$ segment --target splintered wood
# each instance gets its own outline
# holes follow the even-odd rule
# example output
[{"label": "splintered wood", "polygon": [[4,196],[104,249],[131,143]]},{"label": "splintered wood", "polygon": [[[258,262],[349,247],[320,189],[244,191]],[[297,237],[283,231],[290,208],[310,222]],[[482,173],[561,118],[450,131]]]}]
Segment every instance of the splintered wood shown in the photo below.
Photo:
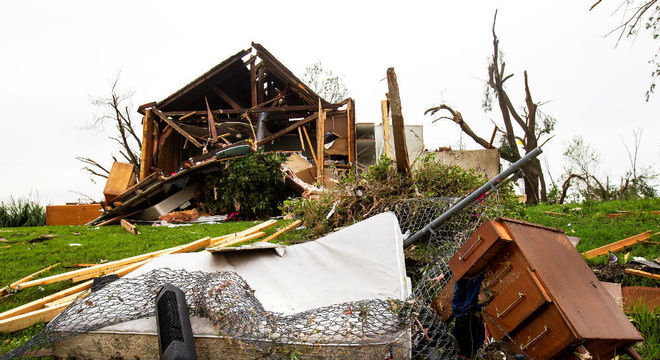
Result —
[{"label": "splintered wood", "polygon": [[[31,280],[37,275],[49,270],[58,265],[57,263],[19,280],[11,284],[10,287],[19,290],[30,287],[44,285],[69,280],[75,282],[86,281],[72,287],[6,311],[0,314],[0,333],[14,332],[28,327],[42,321],[47,322],[51,320],[78,298],[88,294],[93,282],[93,278],[106,275],[115,275],[122,277],[158,257],[171,254],[194,252],[211,246],[220,247],[225,247],[265,236],[264,229],[274,226],[277,222],[273,220],[269,220],[242,231],[214,238],[206,237],[186,244],[114,261],[46,277],[41,279]],[[287,230],[291,225],[270,236],[278,235]]]}]

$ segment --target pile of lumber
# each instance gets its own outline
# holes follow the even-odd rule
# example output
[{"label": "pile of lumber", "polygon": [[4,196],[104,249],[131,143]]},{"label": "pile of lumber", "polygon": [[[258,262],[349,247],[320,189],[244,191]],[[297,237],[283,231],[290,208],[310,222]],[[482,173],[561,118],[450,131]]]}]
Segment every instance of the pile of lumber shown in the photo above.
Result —
[{"label": "pile of lumber", "polygon": [[[45,285],[63,281],[81,282],[80,284],[4,312],[0,314],[0,333],[6,333],[21,330],[42,321],[47,322],[52,320],[74,301],[89,294],[94,278],[113,274],[121,277],[158,257],[170,254],[192,252],[207,248],[214,249],[230,246],[260,238],[265,236],[264,230],[277,224],[276,220],[269,220],[242,231],[213,238],[206,237],[187,244],[88,267],[68,272],[37,279],[33,278],[57,265],[53,265],[49,267],[9,285],[11,289],[18,291],[29,287]],[[281,234],[300,225],[300,221],[298,220],[261,241],[271,241]]]}]

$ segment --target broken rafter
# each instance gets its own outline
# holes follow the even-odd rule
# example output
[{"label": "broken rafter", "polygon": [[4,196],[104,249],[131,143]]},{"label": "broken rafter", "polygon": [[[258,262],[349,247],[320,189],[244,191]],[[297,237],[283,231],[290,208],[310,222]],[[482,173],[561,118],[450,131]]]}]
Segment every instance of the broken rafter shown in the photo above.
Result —
[{"label": "broken rafter", "polygon": [[316,113],[296,122],[277,132],[257,142],[258,147],[263,145],[284,135],[304,125],[313,121],[318,117],[318,113]]},{"label": "broken rafter", "polygon": [[189,134],[176,124],[174,120],[170,119],[167,115],[156,108],[151,108],[152,112],[162,120],[172,127],[175,130],[189,141],[195,145],[196,147],[201,148],[202,146],[194,137]]},{"label": "broken rafter", "polygon": [[224,101],[232,107],[232,109],[240,109],[243,107],[242,106],[223,90],[217,87],[213,87],[213,91]]},{"label": "broken rafter", "polygon": [[[260,107],[236,109],[226,109],[212,110],[213,115],[236,114],[270,112],[285,112],[289,111],[293,112],[298,111],[316,111],[319,107],[315,105],[285,105],[287,106],[271,107]],[[161,114],[169,116],[181,116],[190,114],[194,112],[194,115],[207,115],[207,110],[196,110],[194,111],[173,111],[161,112]],[[331,105],[324,105],[324,109],[335,109],[340,106],[333,104]]]}]

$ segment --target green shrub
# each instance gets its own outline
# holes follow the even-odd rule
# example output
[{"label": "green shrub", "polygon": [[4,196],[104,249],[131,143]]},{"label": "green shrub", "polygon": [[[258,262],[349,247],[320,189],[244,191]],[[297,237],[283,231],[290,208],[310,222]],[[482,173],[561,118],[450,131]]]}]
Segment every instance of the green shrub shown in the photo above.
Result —
[{"label": "green shrub", "polygon": [[44,208],[35,201],[27,199],[18,199],[10,198],[9,200],[0,202],[0,227],[38,226],[42,226],[45,225],[46,219],[46,212]]},{"label": "green shrub", "polygon": [[[345,178],[332,190],[310,199],[294,199],[285,201],[282,207],[283,213],[291,213],[304,220],[312,235],[319,236],[331,231],[336,228],[352,224],[381,212],[395,201],[414,198],[447,197],[458,197],[466,195],[475,190],[486,182],[486,178],[456,166],[443,165],[436,160],[434,154],[429,154],[420,161],[409,174],[398,173],[394,161],[384,156],[375,164],[366,169],[360,177],[350,176]],[[485,205],[496,215],[498,209],[504,209],[503,215],[520,216],[524,207],[518,200],[510,183],[499,189],[499,199],[493,196],[486,198]],[[334,207],[335,211],[328,217]]]},{"label": "green shrub", "polygon": [[279,205],[285,199],[287,194],[283,175],[279,166],[287,159],[283,154],[267,153],[261,150],[244,157],[227,161],[224,167],[220,171],[207,176],[205,185],[202,191],[202,206],[204,210],[213,214],[232,212],[236,211],[249,216],[266,216],[276,214]]}]

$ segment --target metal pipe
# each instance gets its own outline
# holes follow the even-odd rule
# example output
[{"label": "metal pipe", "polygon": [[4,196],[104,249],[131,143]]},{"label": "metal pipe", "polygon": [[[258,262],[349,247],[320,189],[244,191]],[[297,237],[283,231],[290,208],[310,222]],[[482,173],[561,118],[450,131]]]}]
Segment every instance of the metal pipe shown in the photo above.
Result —
[{"label": "metal pipe", "polygon": [[455,204],[448,210],[432,221],[423,228],[405,240],[403,246],[406,248],[425,237],[433,229],[446,221],[456,213],[460,211],[468,205],[476,200],[492,188],[499,182],[503,181],[507,178],[512,175],[531,160],[535,158],[542,153],[541,147],[538,147],[533,150],[514,163],[509,167],[490,180],[485,184],[462,200]]}]

